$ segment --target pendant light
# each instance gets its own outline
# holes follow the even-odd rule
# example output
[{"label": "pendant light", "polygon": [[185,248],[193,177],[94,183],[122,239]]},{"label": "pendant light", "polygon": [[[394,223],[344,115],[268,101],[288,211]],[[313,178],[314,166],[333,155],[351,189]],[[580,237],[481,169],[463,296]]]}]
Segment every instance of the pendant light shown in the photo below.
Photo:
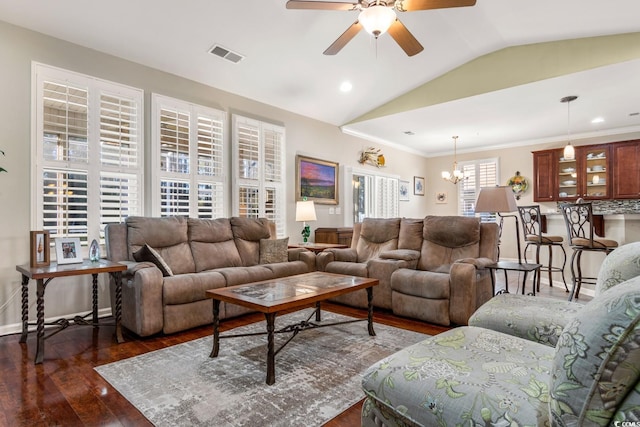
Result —
[{"label": "pendant light", "polygon": [[451,172],[447,171],[443,171],[441,175],[443,179],[452,183],[457,184],[460,180],[464,178],[464,173],[458,168],[457,161],[457,142],[458,136],[453,136],[454,144],[454,156],[453,171]]},{"label": "pendant light", "polygon": [[578,98],[577,96],[566,96],[561,99],[561,102],[567,104],[567,144],[564,148],[563,155],[564,159],[569,160],[575,160],[575,149],[571,143],[570,136],[570,103]]}]

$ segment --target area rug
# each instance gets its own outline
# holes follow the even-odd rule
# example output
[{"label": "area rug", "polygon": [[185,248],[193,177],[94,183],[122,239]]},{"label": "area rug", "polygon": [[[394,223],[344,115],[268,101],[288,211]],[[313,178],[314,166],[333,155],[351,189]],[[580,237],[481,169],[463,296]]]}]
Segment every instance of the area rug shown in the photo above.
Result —
[{"label": "area rug", "polygon": [[[368,336],[366,321],[301,331],[275,358],[276,382],[271,386],[266,385],[266,335],[221,339],[219,357],[211,359],[212,337],[203,338],[94,368],[94,369],[156,426],[308,426],[321,425],[350,407],[364,397],[361,387],[361,376],[370,365],[405,347],[425,339],[426,335],[380,324],[374,324],[376,337]],[[306,319],[311,312],[307,310],[276,318],[276,329]],[[263,332],[266,324],[261,322],[221,333]],[[324,311],[321,324],[351,319],[344,316]],[[276,349],[289,335],[280,333],[276,338]]]}]

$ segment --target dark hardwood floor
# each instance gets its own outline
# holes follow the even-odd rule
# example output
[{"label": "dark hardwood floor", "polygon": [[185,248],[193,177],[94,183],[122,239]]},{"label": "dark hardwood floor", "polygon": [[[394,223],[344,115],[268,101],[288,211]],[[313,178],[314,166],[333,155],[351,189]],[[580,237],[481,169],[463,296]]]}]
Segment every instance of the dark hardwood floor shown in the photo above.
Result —
[{"label": "dark hardwood floor", "polygon": [[[143,339],[125,333],[126,343],[115,344],[113,326],[105,326],[98,328],[74,326],[64,330],[47,340],[44,363],[34,366],[35,344],[35,334],[31,333],[26,344],[19,344],[19,334],[0,337],[0,425],[5,426],[146,426],[151,425],[127,400],[118,393],[94,371],[94,367],[176,344],[211,335],[211,327],[207,326],[168,336],[159,336]],[[388,312],[376,311],[374,317],[377,322],[434,335],[448,328],[394,316]],[[361,401],[325,425],[331,427],[360,425]],[[221,323],[221,330],[226,330],[264,319],[261,314],[251,314],[240,318],[226,320]],[[328,303],[322,307],[327,310],[354,316],[366,316],[366,311]],[[542,284],[540,295],[563,299],[567,296],[563,289]],[[581,297],[584,303],[589,298]]]}]

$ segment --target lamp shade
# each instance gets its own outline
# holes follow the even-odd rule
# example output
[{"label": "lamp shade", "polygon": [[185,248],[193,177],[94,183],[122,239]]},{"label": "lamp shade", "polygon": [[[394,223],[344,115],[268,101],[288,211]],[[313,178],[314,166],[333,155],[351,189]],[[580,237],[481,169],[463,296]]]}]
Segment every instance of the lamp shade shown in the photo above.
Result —
[{"label": "lamp shade", "polygon": [[361,11],[358,18],[359,22],[367,32],[377,38],[380,35],[386,32],[391,25],[396,19],[396,15],[392,8],[380,5],[374,5],[366,8]]},{"label": "lamp shade", "polygon": [[314,221],[317,219],[315,210],[314,201],[298,201],[296,204],[296,221]]},{"label": "lamp shade", "polygon": [[481,188],[476,203],[475,212],[480,213],[500,213],[513,212],[518,209],[512,189],[508,186],[498,186],[496,187],[485,187]]}]

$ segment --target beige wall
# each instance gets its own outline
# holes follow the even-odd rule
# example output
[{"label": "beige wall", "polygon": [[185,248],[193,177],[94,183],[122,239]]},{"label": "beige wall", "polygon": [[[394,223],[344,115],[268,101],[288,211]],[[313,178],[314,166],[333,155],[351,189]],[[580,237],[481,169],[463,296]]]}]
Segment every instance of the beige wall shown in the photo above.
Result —
[{"label": "beige wall", "polygon": [[[299,238],[300,225],[294,221],[295,154],[300,154],[338,162],[342,165],[375,170],[374,166],[362,166],[357,163],[360,151],[371,143],[343,133],[336,127],[127,61],[0,22],[0,85],[3,96],[0,100],[0,149],[6,151],[6,157],[0,157],[0,164],[10,172],[0,175],[0,302],[0,334],[17,331],[20,319],[20,277],[14,266],[29,262],[29,230],[36,228],[32,220],[31,182],[31,61],[43,63],[144,89],[145,93],[145,141],[148,158],[150,111],[150,96],[153,92],[282,124],[287,128],[287,182],[291,184],[287,194],[287,231],[293,241]],[[388,165],[382,171],[386,174],[394,174],[413,184],[413,176],[426,177],[425,196],[410,195],[410,202],[400,202],[400,217],[422,217],[428,214],[453,215],[457,213],[456,187],[442,180],[440,174],[443,169],[450,169],[453,158],[449,156],[428,159],[390,147],[376,146],[382,149]],[[56,279],[46,288],[46,317],[54,317],[90,310],[90,286],[78,286],[71,281]],[[532,146],[470,153],[459,153],[460,161],[499,156],[501,171],[500,182],[504,183],[517,169],[526,177],[532,177]],[[342,197],[340,206],[342,215],[329,215],[329,205],[317,205],[318,221],[311,224],[312,229],[319,227],[342,226],[345,222],[344,217],[350,210]],[[515,233],[509,221],[505,227],[502,250],[503,257],[515,257]],[[31,283],[29,296],[30,318],[35,319],[35,290]],[[448,204],[435,204],[435,192],[448,192]],[[100,284],[100,307],[108,307],[105,283]],[[532,198],[530,190],[519,203],[530,203]],[[147,182],[146,195],[151,194]],[[535,149],[549,148],[541,145]]]},{"label": "beige wall", "polygon": [[[361,149],[372,144],[355,137],[343,134],[337,127],[206,86],[169,74],[4,23],[0,21],[0,84],[2,96],[0,100],[0,150],[5,151],[7,157],[0,157],[0,164],[10,172],[0,174],[0,299],[0,334],[17,330],[20,319],[20,276],[15,269],[15,265],[29,263],[29,231],[36,228],[32,222],[30,129],[31,125],[31,73],[32,61],[38,62],[144,89],[145,93],[145,138],[147,162],[150,157],[148,151],[150,132],[150,93],[157,93],[281,124],[286,127],[287,142],[286,175],[290,187],[287,192],[287,230],[293,240],[299,238],[300,224],[295,222],[295,154],[302,154],[361,168],[357,161]],[[46,291],[46,317],[57,317],[90,309],[90,286],[79,286],[71,280],[57,279],[49,284]],[[387,147],[380,146],[388,162],[383,173],[400,175],[402,179],[411,180],[413,175],[423,176],[427,164],[425,158]],[[318,221],[311,224],[313,230],[319,226],[343,226],[346,206],[341,202],[341,215],[329,215],[329,206],[321,205],[317,207]],[[423,216],[427,210],[426,198],[412,196],[411,202],[402,202],[400,214],[404,216]],[[32,282],[29,295],[30,318],[35,319],[35,286]],[[100,307],[109,307],[105,283],[100,283]],[[367,169],[376,170],[375,166],[363,166]],[[150,194],[148,182],[145,194]]]}]

